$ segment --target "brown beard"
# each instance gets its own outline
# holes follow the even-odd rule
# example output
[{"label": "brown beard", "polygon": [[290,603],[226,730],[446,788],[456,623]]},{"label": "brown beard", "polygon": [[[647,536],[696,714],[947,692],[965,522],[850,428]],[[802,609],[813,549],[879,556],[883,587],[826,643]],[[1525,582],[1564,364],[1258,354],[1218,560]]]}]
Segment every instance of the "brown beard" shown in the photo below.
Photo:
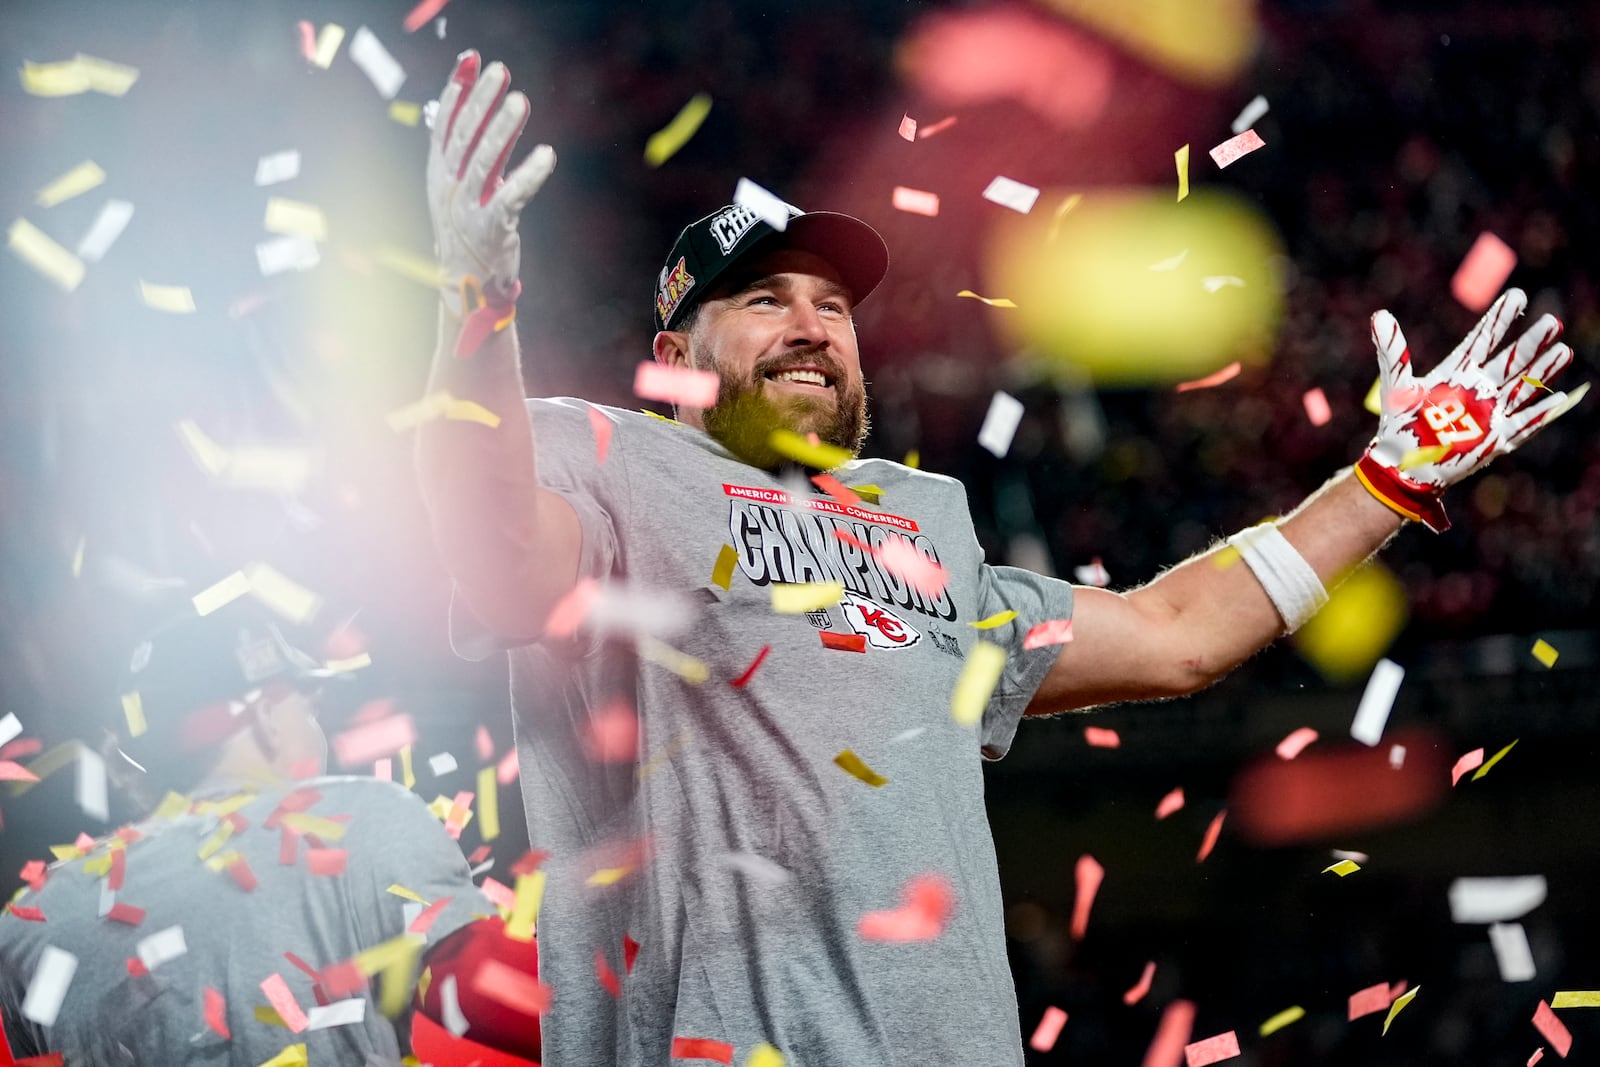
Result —
[{"label": "brown beard", "polygon": [[[744,462],[769,471],[789,462],[770,446],[772,431],[786,429],[803,434],[815,433],[821,442],[846,449],[853,456],[858,455],[870,428],[865,388],[858,384],[848,385],[830,356],[814,351],[793,354],[757,365],[748,376],[735,375],[721,367],[713,367],[720,379],[717,404],[703,413],[705,430]],[[834,383],[836,402],[830,407],[800,396],[774,401],[763,391],[766,374],[788,367],[820,362],[826,365]]]}]

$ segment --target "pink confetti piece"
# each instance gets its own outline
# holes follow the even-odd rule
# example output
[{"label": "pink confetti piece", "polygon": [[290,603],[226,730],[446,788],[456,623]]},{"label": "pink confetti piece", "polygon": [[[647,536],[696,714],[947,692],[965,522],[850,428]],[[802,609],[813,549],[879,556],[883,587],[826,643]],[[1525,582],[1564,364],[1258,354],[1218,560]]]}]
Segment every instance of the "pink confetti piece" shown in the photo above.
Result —
[{"label": "pink confetti piece", "polygon": [[1070,619],[1058,619],[1040,623],[1030,628],[1025,635],[1023,646],[1026,651],[1052,645],[1066,644],[1072,640],[1072,625]]},{"label": "pink confetti piece", "polygon": [[403,28],[408,33],[414,32],[433,19],[445,7],[449,0],[423,0],[412,9],[403,22]]},{"label": "pink confetti piece", "polygon": [[935,218],[939,213],[939,196],[934,193],[896,185],[892,193],[892,207],[896,210]]},{"label": "pink confetti piece", "polygon": [[498,908],[511,909],[515,903],[515,895],[514,891],[502,883],[491,877],[485,877],[480,887],[485,896]]},{"label": "pink confetti piece", "polygon": [[1209,154],[1219,169],[1225,168],[1243,156],[1264,147],[1265,141],[1251,128],[1225,141],[1210,149]]},{"label": "pink confetti piece", "polygon": [[97,845],[96,840],[83,832],[80,832],[74,840],[74,847],[85,853],[92,851]]},{"label": "pink confetti piece", "polygon": [[727,1065],[733,1062],[734,1046],[724,1042],[703,1038],[690,1038],[674,1036],[671,1048],[671,1057],[675,1059],[705,1059]]},{"label": "pink confetti piece", "polygon": [[496,769],[496,778],[498,783],[502,785],[508,785],[518,777],[519,769],[519,759],[517,751],[514,747],[498,762]]},{"label": "pink confetti piece", "polygon": [[910,142],[915,142],[918,125],[917,121],[906,114],[901,120],[898,131],[900,137]]},{"label": "pink confetti piece", "polygon": [[1541,999],[1532,1020],[1534,1025],[1545,1038],[1559,1057],[1566,1058],[1572,1044],[1572,1035],[1568,1029],[1554,1013],[1546,1001]]},{"label": "pink confetti piece", "polygon": [[308,1020],[281,974],[275,973],[260,983],[260,987],[270,1003],[288,1028],[295,1034],[303,1032],[307,1028]]},{"label": "pink confetti piece", "polygon": [[283,826],[280,839],[279,865],[284,866],[293,866],[297,860],[298,852],[298,844],[301,836],[300,832],[288,826]]},{"label": "pink confetti piece", "polygon": [[1053,1048],[1068,1018],[1068,1013],[1056,1006],[1050,1006],[1046,1010],[1030,1039],[1030,1047],[1037,1052],[1048,1052]]},{"label": "pink confetti piece", "polygon": [[596,443],[596,463],[601,465],[605,462],[611,440],[614,427],[609,417],[592,405],[588,405],[588,415],[591,427]]},{"label": "pink confetti piece", "polygon": [[1527,1067],[1534,1067],[1543,1057],[1543,1047],[1541,1046],[1535,1050],[1527,1062]]},{"label": "pink confetti piece", "polygon": [[1350,995],[1348,999],[1348,1012],[1347,1019],[1351,1021],[1369,1014],[1385,1011],[1393,1000],[1390,985],[1385,982],[1368,987]]},{"label": "pink confetti piece", "polygon": [[1224,810],[1216,815],[1209,825],[1196,858],[1197,863],[1204,862],[1213,849],[1218,839],[1227,812]]},{"label": "pink confetti piece", "polygon": [[1184,392],[1199,389],[1210,388],[1224,383],[1236,377],[1241,373],[1242,367],[1241,362],[1235,361],[1215,372],[1202,378],[1180,383],[1174,388],[1176,392]]},{"label": "pink confetti piece", "polygon": [[924,139],[934,136],[956,124],[958,120],[957,116],[951,115],[931,125],[922,127],[918,132],[918,139]]},{"label": "pink confetti piece", "polygon": [[1159,803],[1154,816],[1159,820],[1164,819],[1185,806],[1185,797],[1182,787],[1176,787],[1165,795]]},{"label": "pink confetti piece", "polygon": [[0,760],[0,781],[36,782],[40,780],[38,776],[34,774],[18,763],[7,760]]},{"label": "pink confetti piece", "polygon": [[1084,732],[1086,741],[1091,747],[1114,748],[1120,748],[1120,737],[1114,729],[1094,727],[1085,727]]},{"label": "pink confetti piece", "polygon": [[116,902],[107,912],[108,919],[132,926],[137,926],[142,923],[146,915],[145,910],[122,902]]},{"label": "pink confetti piece", "polygon": [[302,55],[309,62],[316,62],[316,29],[309,21],[301,20],[296,23]]},{"label": "pink confetti piece", "polygon": [[599,586],[597,581],[591,578],[583,578],[555,604],[546,622],[545,636],[558,639],[572,637],[589,614],[599,596]]},{"label": "pink confetti piece", "polygon": [[415,726],[408,715],[400,714],[344,731],[334,737],[332,742],[336,757],[341,766],[347,768],[365,765],[385,756],[391,756],[415,742],[417,737]]},{"label": "pink confetti piece", "polygon": [[1457,760],[1452,769],[1452,785],[1457,784],[1462,777],[1482,765],[1485,752],[1484,748],[1480,747],[1463,755]]},{"label": "pink confetti piece", "polygon": [[867,940],[901,942],[933,940],[941,935],[954,907],[954,898],[948,881],[940,875],[921,875],[911,879],[901,893],[902,905],[897,909],[872,912],[863,915],[858,924],[858,935]]},{"label": "pink confetti piece", "polygon": [[742,688],[746,686],[771,650],[771,645],[764,645],[751,663],[737,678],[730,680],[730,685],[735,688]]},{"label": "pink confetti piece", "polygon": [[42,889],[48,878],[48,868],[44,861],[35,859],[27,862],[21,870],[20,877],[25,882],[36,892]]},{"label": "pink confetti piece", "polygon": [[494,747],[492,738],[486,727],[480,724],[476,729],[474,739],[476,752],[480,761],[487,762],[493,758]]},{"label": "pink confetti piece", "polygon": [[527,973],[492,958],[483,960],[472,977],[472,986],[475,992],[520,1014],[529,1016],[540,1015],[549,1010],[551,996],[549,988]]},{"label": "pink confetti piece", "polygon": [[226,1006],[224,998],[214,987],[206,986],[204,992],[204,1018],[207,1025],[213,1032],[226,1039],[231,1039],[231,1033],[226,1020]]},{"label": "pink confetti piece", "polygon": [[1149,992],[1156,969],[1155,961],[1148,961],[1138,982],[1123,994],[1123,1000],[1125,1004],[1130,1006],[1141,1000]]},{"label": "pink confetti piece", "polygon": [[618,701],[604,707],[594,713],[585,727],[583,740],[586,752],[591,760],[598,763],[613,763],[632,762],[639,754],[639,723],[634,711],[625,701]]},{"label": "pink confetti piece", "polygon": [[672,366],[645,360],[637,365],[633,388],[634,394],[642,399],[653,400],[690,407],[709,409],[715,405],[720,385],[719,377],[715,372],[680,366]]},{"label": "pink confetti piece", "polygon": [[1188,1067],[1201,1067],[1241,1055],[1240,1049],[1235,1031],[1229,1031],[1185,1046],[1184,1053]]},{"label": "pink confetti piece", "polygon": [[338,848],[309,848],[306,855],[307,867],[313,875],[324,876],[336,876],[344,873],[347,865],[348,853],[346,849]]},{"label": "pink confetti piece", "polygon": [[236,856],[227,866],[228,872],[240,889],[246,892],[253,892],[257,887],[258,883],[246,859],[242,856]]},{"label": "pink confetti piece", "polygon": [[1091,908],[1104,877],[1104,869],[1090,854],[1083,854],[1077,861],[1075,868],[1076,891],[1070,929],[1070,935],[1073,940],[1080,940],[1085,936]]},{"label": "pink confetti piece", "polygon": [[40,753],[43,747],[43,741],[39,738],[24,738],[11,741],[0,748],[0,759],[19,759]]},{"label": "pink confetti piece", "polygon": [[1304,393],[1302,399],[1304,408],[1310,422],[1315,426],[1319,427],[1327,424],[1332,418],[1331,407],[1322,388],[1314,388]]},{"label": "pink confetti piece", "polygon": [[1280,741],[1275,750],[1279,758],[1286,760],[1291,760],[1297,757],[1305,748],[1318,739],[1319,735],[1315,729],[1308,727],[1302,727],[1297,729]]},{"label": "pink confetti piece", "polygon": [[1196,1009],[1192,1002],[1179,999],[1170,1003],[1164,1011],[1161,1020],[1143,1061],[1142,1067],[1177,1067],[1181,1060],[1192,1030]]},{"label": "pink confetti piece", "polygon": [[882,546],[873,551],[874,558],[892,575],[901,579],[918,592],[931,599],[937,599],[948,585],[948,574],[944,567],[918,550],[912,542],[901,536],[890,536]]},{"label": "pink confetti piece", "polygon": [[1470,311],[1482,312],[1491,304],[1517,263],[1517,254],[1495,234],[1485,231],[1479,235],[1458,268],[1451,281],[1451,292],[1455,299]]},{"label": "pink confetti piece", "polygon": [[407,932],[425,936],[429,931],[445,907],[454,898],[450,897],[441,897],[427,905],[416,917],[407,928]]}]

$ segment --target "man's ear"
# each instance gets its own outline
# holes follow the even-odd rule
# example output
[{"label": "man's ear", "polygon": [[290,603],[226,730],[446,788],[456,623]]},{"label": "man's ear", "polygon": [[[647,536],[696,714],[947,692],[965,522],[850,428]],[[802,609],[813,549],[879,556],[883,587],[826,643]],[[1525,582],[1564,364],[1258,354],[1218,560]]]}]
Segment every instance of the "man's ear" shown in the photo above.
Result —
[{"label": "man's ear", "polygon": [[655,336],[653,343],[653,353],[656,362],[669,366],[690,366],[689,349],[689,337],[687,333],[676,331],[660,331]]}]

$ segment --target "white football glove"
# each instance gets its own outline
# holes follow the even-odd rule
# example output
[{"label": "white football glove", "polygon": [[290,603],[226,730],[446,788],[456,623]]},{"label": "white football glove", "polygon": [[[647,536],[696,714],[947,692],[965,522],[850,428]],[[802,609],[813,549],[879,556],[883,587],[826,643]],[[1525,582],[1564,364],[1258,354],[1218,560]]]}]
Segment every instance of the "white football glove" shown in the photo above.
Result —
[{"label": "white football glove", "polygon": [[1419,380],[1413,376],[1410,353],[1398,323],[1386,309],[1372,315],[1372,331],[1380,368],[1381,415],[1377,434],[1356,466],[1356,475],[1374,496],[1398,513],[1439,532],[1451,526],[1442,504],[1443,490],[1501,455],[1509,453],[1582,397],[1587,384],[1570,396],[1549,390],[1548,383],[1572,361],[1571,348],[1559,341],[1563,324],[1551,315],[1540,316],[1514,343],[1500,347],[1512,323],[1527,307],[1525,292],[1513,287],[1500,296],[1465,338],[1432,372]]}]

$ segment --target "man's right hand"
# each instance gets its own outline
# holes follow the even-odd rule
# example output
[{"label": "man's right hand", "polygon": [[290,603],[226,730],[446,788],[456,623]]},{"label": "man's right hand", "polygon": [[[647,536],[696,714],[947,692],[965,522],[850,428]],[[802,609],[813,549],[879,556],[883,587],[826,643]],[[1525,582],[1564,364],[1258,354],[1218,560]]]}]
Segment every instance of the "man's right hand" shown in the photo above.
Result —
[{"label": "man's right hand", "polygon": [[487,294],[509,294],[517,282],[520,262],[519,213],[554,169],[556,155],[549,145],[540,144],[509,175],[501,176],[508,158],[528,118],[531,104],[522,92],[507,93],[510,77],[503,63],[493,62],[480,74],[480,57],[474,50],[462,53],[440,99],[433,124],[427,168],[427,191],[442,282],[442,299],[455,316],[463,316],[463,282]]}]

